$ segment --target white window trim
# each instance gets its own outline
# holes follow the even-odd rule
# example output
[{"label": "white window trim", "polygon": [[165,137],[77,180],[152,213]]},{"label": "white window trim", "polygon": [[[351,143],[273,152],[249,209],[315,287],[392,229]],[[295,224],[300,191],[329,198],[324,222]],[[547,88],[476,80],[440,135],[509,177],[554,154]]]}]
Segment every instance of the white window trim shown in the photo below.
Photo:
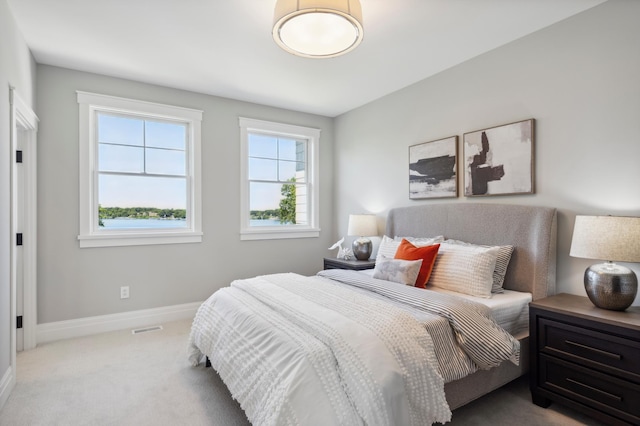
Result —
[{"label": "white window trim", "polygon": [[[197,243],[202,241],[201,186],[201,131],[202,111],[198,110],[129,99],[77,91],[77,100],[79,104],[79,178],[80,229],[78,239],[81,248],[162,244]],[[188,209],[192,218],[187,224],[187,229],[150,230],[102,231],[96,229],[98,208],[97,191],[98,186],[97,159],[97,145],[95,141],[96,118],[96,110],[110,112],[127,113],[168,120],[176,120],[189,124],[191,145],[187,149],[189,166],[187,199]]]},{"label": "white window trim", "polygon": [[[320,232],[319,223],[319,151],[320,129],[311,128],[299,126],[239,117],[239,122],[241,133],[241,218],[240,240],[255,240],[301,238],[308,238],[319,237]],[[249,217],[250,205],[250,195],[248,173],[248,136],[252,132],[269,133],[308,140],[308,160],[307,164],[308,176],[311,176],[310,189],[311,193],[311,202],[308,226],[254,227],[250,227]]]}]

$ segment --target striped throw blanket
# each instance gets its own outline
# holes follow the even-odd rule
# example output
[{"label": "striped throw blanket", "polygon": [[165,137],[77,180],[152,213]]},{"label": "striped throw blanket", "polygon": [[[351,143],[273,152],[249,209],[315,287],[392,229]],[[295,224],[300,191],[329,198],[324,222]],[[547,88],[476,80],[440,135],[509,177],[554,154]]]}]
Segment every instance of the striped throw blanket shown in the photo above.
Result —
[{"label": "striped throw blanket", "polygon": [[354,271],[340,270],[319,271],[318,276],[338,282],[365,293],[372,297],[386,301],[400,307],[422,323],[431,336],[439,366],[439,370],[446,383],[462,378],[480,369],[489,369],[509,360],[518,366],[520,351],[519,341],[499,326],[492,317],[488,308],[484,305],[438,292],[390,283],[382,280],[378,280]]}]

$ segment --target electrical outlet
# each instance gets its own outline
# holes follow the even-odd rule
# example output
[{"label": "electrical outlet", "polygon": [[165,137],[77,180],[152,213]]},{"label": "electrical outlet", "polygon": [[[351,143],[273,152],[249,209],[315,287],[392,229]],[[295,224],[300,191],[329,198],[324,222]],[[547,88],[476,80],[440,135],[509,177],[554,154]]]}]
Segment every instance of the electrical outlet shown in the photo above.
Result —
[{"label": "electrical outlet", "polygon": [[124,286],[120,287],[120,298],[123,299],[129,298],[129,286]]}]

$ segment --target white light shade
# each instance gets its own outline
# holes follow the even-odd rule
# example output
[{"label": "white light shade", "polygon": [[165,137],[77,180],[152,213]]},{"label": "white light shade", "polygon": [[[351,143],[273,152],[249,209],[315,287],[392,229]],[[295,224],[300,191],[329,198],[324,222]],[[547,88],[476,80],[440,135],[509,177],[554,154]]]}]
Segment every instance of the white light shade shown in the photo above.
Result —
[{"label": "white light shade", "polygon": [[375,215],[367,214],[351,214],[349,217],[348,229],[347,234],[350,236],[372,236],[377,235],[377,224]]},{"label": "white light shade", "polygon": [[570,256],[584,258],[596,259],[608,261],[631,262],[640,262],[640,217],[592,216],[580,216],[576,216],[570,252]]},{"label": "white light shade", "polygon": [[275,7],[273,33],[273,37],[277,44],[285,50],[299,56],[315,58],[327,58],[341,55],[350,51],[359,45],[363,38],[362,15],[361,6],[359,0],[278,0]]}]

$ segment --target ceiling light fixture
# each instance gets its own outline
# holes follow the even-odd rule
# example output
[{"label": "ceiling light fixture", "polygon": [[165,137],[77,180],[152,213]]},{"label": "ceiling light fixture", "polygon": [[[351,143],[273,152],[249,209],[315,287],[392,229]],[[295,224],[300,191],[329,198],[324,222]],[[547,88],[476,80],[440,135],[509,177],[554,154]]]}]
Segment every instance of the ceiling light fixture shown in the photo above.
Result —
[{"label": "ceiling light fixture", "polygon": [[338,56],[346,53],[357,47],[363,39],[362,12],[359,0],[277,0],[274,15],[273,38],[279,46],[290,53],[303,57],[314,58],[328,58]]}]

